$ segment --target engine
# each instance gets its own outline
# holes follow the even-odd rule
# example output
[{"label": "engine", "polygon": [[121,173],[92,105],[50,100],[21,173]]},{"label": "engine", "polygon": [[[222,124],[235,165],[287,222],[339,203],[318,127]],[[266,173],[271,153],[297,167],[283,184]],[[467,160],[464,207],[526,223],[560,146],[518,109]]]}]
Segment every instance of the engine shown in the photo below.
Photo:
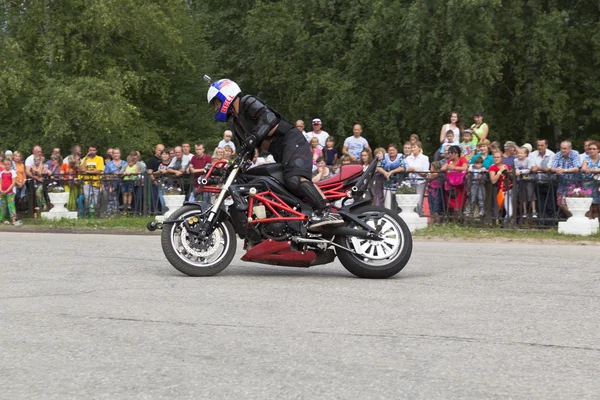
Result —
[{"label": "engine", "polygon": [[261,224],[262,233],[266,236],[270,236],[270,237],[279,239],[287,236],[287,226],[286,222],[273,222],[269,223]]}]

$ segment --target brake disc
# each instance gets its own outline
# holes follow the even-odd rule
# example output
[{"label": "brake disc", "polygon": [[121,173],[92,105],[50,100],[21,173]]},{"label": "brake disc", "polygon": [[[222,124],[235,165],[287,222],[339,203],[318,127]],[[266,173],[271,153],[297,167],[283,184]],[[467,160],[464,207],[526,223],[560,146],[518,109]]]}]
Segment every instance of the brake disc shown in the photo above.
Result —
[{"label": "brake disc", "polygon": [[214,254],[217,250],[219,246],[221,239],[221,234],[219,229],[215,229],[209,238],[203,239],[212,243],[206,246],[206,250],[202,250],[196,249],[190,245],[189,241],[192,236],[188,232],[186,228],[182,226],[180,236],[180,240],[187,253],[197,257],[205,258],[210,256]]}]

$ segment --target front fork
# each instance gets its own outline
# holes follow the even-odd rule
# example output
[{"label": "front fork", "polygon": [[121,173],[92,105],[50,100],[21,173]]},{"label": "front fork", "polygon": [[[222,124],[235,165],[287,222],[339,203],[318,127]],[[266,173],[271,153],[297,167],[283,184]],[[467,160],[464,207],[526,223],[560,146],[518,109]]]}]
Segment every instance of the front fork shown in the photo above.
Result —
[{"label": "front fork", "polygon": [[217,216],[220,211],[220,208],[224,201],[228,193],[228,190],[230,186],[234,181],[239,171],[239,165],[232,170],[223,186],[222,187],[220,192],[212,206],[207,213],[206,219],[203,222],[199,229],[199,233],[202,237],[206,237],[211,234],[214,230],[216,226]]}]

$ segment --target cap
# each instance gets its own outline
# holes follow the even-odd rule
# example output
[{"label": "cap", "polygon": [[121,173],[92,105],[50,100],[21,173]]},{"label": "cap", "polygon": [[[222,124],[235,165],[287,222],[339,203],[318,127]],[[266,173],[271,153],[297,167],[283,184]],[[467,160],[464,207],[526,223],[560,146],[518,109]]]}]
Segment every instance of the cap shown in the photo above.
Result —
[{"label": "cap", "polygon": [[473,133],[471,129],[466,129],[462,131],[464,132],[462,133],[471,133],[472,134]]},{"label": "cap", "polygon": [[13,152],[10,150],[6,150],[4,154],[5,154],[5,156],[13,155]]},{"label": "cap", "polygon": [[514,141],[506,141],[504,145],[505,149],[506,147],[510,147],[517,148],[518,147]]},{"label": "cap", "polygon": [[532,150],[532,145],[528,143],[526,143],[522,146],[528,149],[530,153]]},{"label": "cap", "polygon": [[322,124],[322,121],[318,118],[316,118],[312,120],[312,124],[314,125],[315,124]]}]

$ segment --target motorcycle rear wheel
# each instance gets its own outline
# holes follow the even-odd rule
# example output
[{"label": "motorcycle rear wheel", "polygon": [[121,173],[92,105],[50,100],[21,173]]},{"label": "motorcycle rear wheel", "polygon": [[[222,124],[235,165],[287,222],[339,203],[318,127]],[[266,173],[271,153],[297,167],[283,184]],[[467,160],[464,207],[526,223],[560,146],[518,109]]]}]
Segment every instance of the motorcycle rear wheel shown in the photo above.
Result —
[{"label": "motorcycle rear wheel", "polygon": [[[391,277],[400,272],[408,262],[412,254],[412,236],[408,227],[398,214],[383,207],[375,206],[365,206],[353,211],[354,215],[363,220],[373,227],[381,223],[383,227],[381,233],[384,238],[384,241],[375,241],[347,236],[337,236],[333,241],[340,245],[360,253],[356,254],[337,247],[336,252],[343,266],[350,272],[358,277],[372,279],[383,279]],[[347,222],[345,226],[355,229],[363,229],[352,222]]]},{"label": "motorcycle rear wheel", "polygon": [[[161,243],[164,254],[171,265],[184,274],[196,277],[203,277],[216,275],[225,269],[231,262],[235,254],[237,242],[234,229],[229,221],[223,221],[217,227],[208,240],[211,244],[202,249],[195,248],[194,240],[195,236],[188,233],[182,223],[165,224],[161,234]],[[170,220],[186,219],[195,216],[200,216],[200,209],[194,206],[184,206],[176,211],[170,216]]]}]

